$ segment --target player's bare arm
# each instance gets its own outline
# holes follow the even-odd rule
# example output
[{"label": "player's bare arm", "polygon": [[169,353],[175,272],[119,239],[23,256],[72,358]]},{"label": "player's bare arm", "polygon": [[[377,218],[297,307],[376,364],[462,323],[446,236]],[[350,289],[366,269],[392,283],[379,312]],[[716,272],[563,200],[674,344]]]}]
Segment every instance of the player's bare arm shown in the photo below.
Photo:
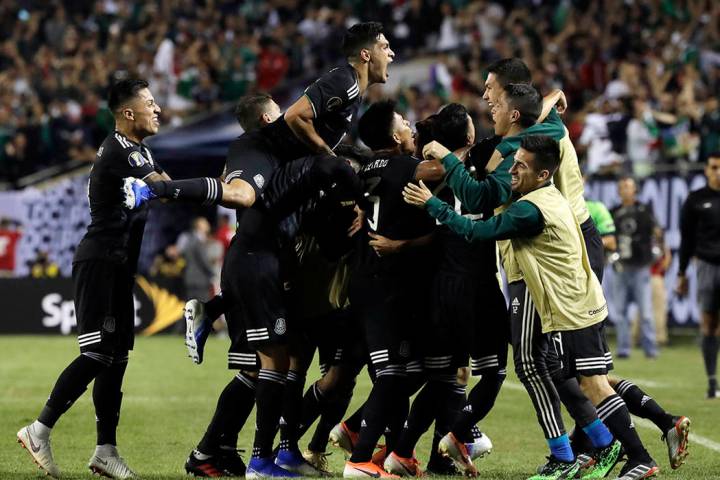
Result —
[{"label": "player's bare arm", "polygon": [[325,142],[316,131],[313,124],[314,112],[313,107],[309,99],[304,95],[290,106],[284,116],[285,120],[290,128],[296,136],[313,150],[318,153],[326,153],[331,155],[335,155],[331,148]]}]

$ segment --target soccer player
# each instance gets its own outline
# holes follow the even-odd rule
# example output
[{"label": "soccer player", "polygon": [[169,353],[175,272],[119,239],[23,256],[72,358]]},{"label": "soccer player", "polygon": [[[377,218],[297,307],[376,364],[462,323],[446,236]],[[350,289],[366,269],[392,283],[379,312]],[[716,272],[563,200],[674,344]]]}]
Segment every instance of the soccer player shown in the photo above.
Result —
[{"label": "soccer player", "polygon": [[95,473],[118,479],[136,478],[135,474],[120,456],[117,449],[116,432],[120,414],[122,395],[121,386],[134,340],[134,312],[133,289],[139,252],[148,211],[147,206],[129,212],[124,208],[121,188],[125,177],[131,176],[149,180],[169,180],[142,140],[158,132],[161,109],[156,103],[146,81],[139,79],[124,79],[112,85],[109,92],[108,105],[115,118],[115,131],[108,135],[100,147],[90,175],[88,188],[91,222],[76,251],[73,263],[73,276],[80,355],[61,373],[38,419],[18,432],[18,440],[47,474],[59,479],[60,471],[53,458],[50,442],[50,434],[57,421],[85,391],[90,382],[94,381],[92,394],[97,426],[97,445],[88,467]]},{"label": "soccer player", "polygon": [[685,273],[691,258],[695,257],[697,272],[698,293],[697,297],[701,313],[702,353],[708,380],[707,399],[720,398],[716,375],[718,348],[718,336],[720,336],[720,151],[709,155],[705,169],[705,175],[707,179],[707,185],[701,189],[690,193],[683,206],[681,217],[681,235],[680,260],[677,284],[677,292],[683,296],[688,294],[688,279]]},{"label": "soccer player", "polygon": [[[447,434],[466,402],[465,386],[457,369],[467,368],[469,356],[473,375],[481,375],[480,381],[470,394],[478,411],[472,421],[463,424],[462,437],[475,459],[489,452],[492,447],[491,441],[477,430],[477,438],[473,433],[475,423],[485,417],[492,407],[505,377],[509,336],[509,324],[506,304],[496,276],[495,241],[470,244],[443,225],[436,230],[435,238],[439,259],[438,271],[433,279],[431,294],[431,320],[424,347],[424,367],[429,379],[413,402],[411,411],[398,444],[385,463],[386,471],[404,476],[413,470],[415,445],[434,419],[436,424],[428,470],[448,473],[447,461],[436,452],[440,438]],[[460,151],[466,168],[482,175],[490,155],[482,155],[486,141],[475,144],[475,129],[465,107],[459,104],[449,104],[431,118],[432,132],[425,143],[436,140],[455,151]],[[438,197],[455,206],[456,211],[469,215],[449,188],[441,183],[435,190]],[[488,218],[493,215],[492,208],[472,218]]]},{"label": "soccer player", "polygon": [[[645,449],[631,424],[630,415],[623,401],[608,384],[604,359],[605,342],[602,333],[603,321],[607,315],[607,305],[598,280],[590,268],[579,223],[569,203],[551,183],[551,179],[560,162],[559,144],[550,137],[538,135],[523,138],[511,169],[513,191],[519,196],[503,212],[486,221],[476,221],[460,216],[448,205],[433,197],[427,186],[408,184],[404,192],[407,202],[426,208],[431,215],[468,240],[509,239],[512,243],[513,259],[527,286],[524,303],[528,303],[530,298],[536,301],[538,311],[533,313],[541,323],[543,332],[551,335],[536,339],[534,346],[539,347],[548,362],[547,366],[556,383],[579,376],[593,403],[601,410],[608,410],[606,420],[623,444],[630,458],[619,475],[624,480],[647,478],[659,470]],[[534,479],[557,478],[572,478],[579,469],[578,461],[571,467],[557,459],[554,452],[550,460]],[[515,117],[516,112],[504,117],[505,99],[513,97],[517,86],[513,85],[508,88],[493,112],[497,134],[507,118]],[[432,144],[426,147],[427,157],[438,158],[452,154],[446,149]],[[619,453],[619,446],[606,429],[599,436],[604,436],[607,448]],[[596,418],[589,426],[601,424]],[[590,429],[591,438],[598,434]],[[571,410],[576,420],[580,421],[576,413]]]},{"label": "soccer player", "polygon": [[[584,188],[576,154],[567,131],[552,105],[558,102],[558,110],[564,109],[564,95],[558,91],[545,98],[542,111],[543,121],[520,131],[517,135],[505,138],[496,148],[491,164],[499,165],[488,178],[504,182],[508,177],[502,174],[510,165],[511,153],[517,149],[523,136],[537,134],[549,135],[559,141],[562,160],[553,180],[557,188],[568,199],[582,228],[585,244],[593,271],[601,283],[603,278],[604,256],[602,239],[593,225],[584,204]],[[644,402],[643,398],[650,398],[640,388],[624,380],[624,385],[633,388],[618,388],[619,392],[632,414],[652,420],[661,430],[666,441],[671,465],[679,466],[686,450],[689,430],[689,420],[685,417],[676,417],[667,413],[655,402]],[[515,58],[499,60],[487,68],[489,72],[485,86],[484,98],[492,107],[509,83],[530,84],[531,78],[529,70],[522,60]],[[443,163],[449,174],[446,180],[463,202],[474,202],[486,198],[487,193],[493,193],[493,189],[483,191],[483,186],[476,187],[473,180],[460,169],[450,171],[451,164]],[[571,398],[578,395],[570,381],[560,388],[560,395]],[[574,440],[583,438],[582,429],[575,428]],[[609,369],[612,365],[610,351],[605,353]],[[611,385],[617,385],[621,380],[610,376]],[[499,242],[501,252],[507,248],[507,242]],[[478,197],[468,198],[470,192],[479,192]],[[469,210],[473,210],[472,203],[468,203]],[[604,412],[599,412],[602,419]]]},{"label": "soccer player", "polygon": [[372,105],[360,119],[359,134],[362,141],[374,151],[374,158],[360,169],[359,175],[366,185],[367,199],[365,206],[367,231],[389,238],[409,241],[406,248],[392,255],[380,256],[368,242],[360,241],[356,255],[356,262],[350,282],[350,303],[355,314],[363,326],[371,366],[375,373],[373,388],[362,410],[362,421],[358,437],[344,471],[344,477],[389,477],[388,473],[370,460],[378,440],[392,419],[404,419],[408,401],[406,377],[406,365],[412,353],[411,334],[420,314],[415,307],[418,298],[427,298],[422,292],[427,284],[419,267],[423,260],[422,244],[427,241],[434,228],[434,222],[402,201],[402,188],[407,182],[416,179],[439,180],[443,174],[436,162],[422,162],[412,156],[415,148],[412,131],[407,121],[395,111],[395,102],[383,101]]}]

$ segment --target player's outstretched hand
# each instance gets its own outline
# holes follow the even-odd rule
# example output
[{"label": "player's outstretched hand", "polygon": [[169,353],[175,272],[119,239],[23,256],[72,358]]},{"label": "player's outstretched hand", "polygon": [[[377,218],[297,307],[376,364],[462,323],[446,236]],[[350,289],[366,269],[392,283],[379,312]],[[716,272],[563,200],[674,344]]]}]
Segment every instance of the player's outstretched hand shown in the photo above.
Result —
[{"label": "player's outstretched hand", "polygon": [[450,150],[440,143],[436,141],[432,141],[423,147],[423,158],[430,160],[436,159],[437,160],[441,160],[450,153]]},{"label": "player's outstretched hand", "polygon": [[132,177],[128,177],[123,179],[123,185],[122,189],[123,193],[123,203],[126,208],[131,210],[136,209],[156,197],[150,188],[143,180]]},{"label": "player's outstretched hand", "polygon": [[420,207],[424,207],[425,203],[433,196],[431,191],[426,186],[421,179],[418,186],[412,183],[408,183],[403,190],[403,197],[406,202],[412,205]]}]

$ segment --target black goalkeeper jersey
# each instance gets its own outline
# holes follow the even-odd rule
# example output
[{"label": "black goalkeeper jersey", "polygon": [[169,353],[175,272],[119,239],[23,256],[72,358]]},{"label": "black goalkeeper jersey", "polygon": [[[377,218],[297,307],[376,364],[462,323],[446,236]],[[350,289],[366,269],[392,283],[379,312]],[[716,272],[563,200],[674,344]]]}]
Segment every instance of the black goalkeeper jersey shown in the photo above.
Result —
[{"label": "black goalkeeper jersey", "polygon": [[[429,234],[434,230],[434,220],[422,209],[413,206],[405,202],[402,195],[403,188],[410,182],[414,182],[416,170],[420,160],[409,155],[386,156],[376,155],[374,160],[363,166],[359,173],[365,187],[366,201],[364,207],[366,218],[366,232],[373,232],[394,240],[409,240]],[[366,272],[396,274],[401,274],[410,267],[419,267],[421,251],[408,251],[380,257],[375,252],[368,244],[370,237],[366,234],[360,235],[357,262],[357,267]]]},{"label": "black goalkeeper jersey", "polygon": [[[314,115],[313,124],[316,131],[329,147],[334,149],[340,142],[349,130],[353,118],[357,113],[361,98],[359,92],[359,84],[355,70],[350,64],[335,68],[323,75],[305,89],[304,94],[311,103]],[[279,119],[261,130],[270,140],[272,151],[281,161],[287,161],[315,153],[292,132],[285,120],[283,115]]]},{"label": "black goalkeeper jersey", "polygon": [[[440,252],[439,271],[449,274],[468,275],[477,278],[484,278],[494,281],[497,269],[495,241],[487,241],[471,243],[453,232],[446,225],[438,225],[438,239],[441,245]],[[499,142],[500,137],[490,137],[475,144],[470,151],[464,166],[477,178],[485,178],[485,168],[496,146]],[[465,209],[449,187],[444,182],[435,188],[434,194],[439,198],[453,207],[457,213],[473,219],[486,220],[493,216],[493,210],[489,209],[485,211],[470,213]]]},{"label": "black goalkeeper jersey", "polygon": [[132,269],[136,269],[148,208],[147,204],[133,210],[127,210],[123,205],[124,198],[122,190],[123,180],[126,176],[143,179],[160,170],[155,164],[150,150],[145,144],[133,142],[121,133],[115,131],[106,137],[98,150],[95,162],[91,170],[88,183],[88,193],[91,221],[75,253],[74,262],[95,259],[109,260],[128,264]]}]

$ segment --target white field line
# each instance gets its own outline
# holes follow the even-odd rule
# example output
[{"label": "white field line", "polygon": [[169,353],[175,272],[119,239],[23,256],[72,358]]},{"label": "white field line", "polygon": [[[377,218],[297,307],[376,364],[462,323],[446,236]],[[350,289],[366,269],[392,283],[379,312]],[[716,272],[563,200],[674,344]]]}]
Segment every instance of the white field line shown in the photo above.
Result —
[{"label": "white field line", "polygon": [[[720,443],[705,437],[690,432],[689,439],[692,444],[697,444],[716,452],[720,452]],[[649,420],[636,417],[633,417],[634,423],[644,428],[657,431],[657,427]],[[513,390],[520,391],[525,391],[525,388],[521,384],[510,381],[505,381],[503,387]]]}]

